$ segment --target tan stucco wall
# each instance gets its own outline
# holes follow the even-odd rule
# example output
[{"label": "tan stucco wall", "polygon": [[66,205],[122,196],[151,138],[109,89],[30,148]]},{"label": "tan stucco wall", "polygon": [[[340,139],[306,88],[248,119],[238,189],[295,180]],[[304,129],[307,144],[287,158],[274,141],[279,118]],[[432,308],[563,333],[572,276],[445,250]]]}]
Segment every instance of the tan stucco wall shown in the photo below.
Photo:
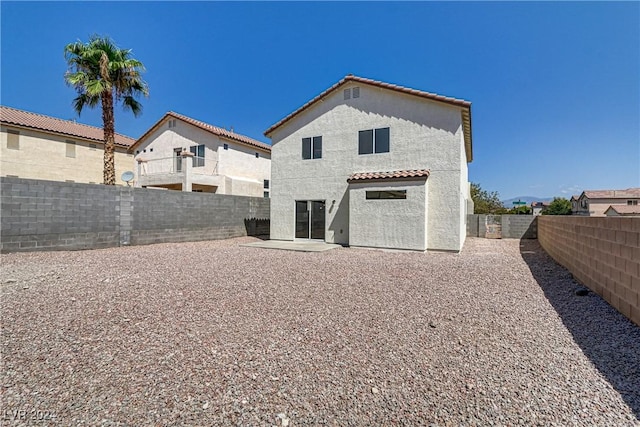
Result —
[{"label": "tan stucco wall", "polygon": [[[213,182],[211,177],[218,177],[214,180],[217,185],[216,192],[220,194],[240,195],[258,197],[262,197],[264,189],[264,180],[270,180],[271,170],[270,153],[264,150],[247,146],[212,134],[182,121],[175,119],[176,126],[170,128],[166,120],[154,131],[148,135],[134,151],[134,158],[147,160],[142,165],[147,171],[155,173],[168,173],[173,166],[174,150],[180,148],[188,151],[191,146],[205,144],[205,162],[204,166],[192,168],[192,183],[197,184],[206,184]],[[138,185],[137,169],[136,165],[136,185]],[[228,144],[228,150],[224,150],[224,144]],[[257,152],[259,157],[254,157]]]},{"label": "tan stucco wall", "polygon": [[[22,178],[58,181],[70,181],[82,183],[103,183],[103,145],[98,142],[48,133],[40,131],[2,125],[0,129],[0,176],[16,176]],[[125,149],[116,148],[115,158],[116,176],[116,184],[121,185],[125,184],[121,179],[122,173],[134,170],[133,156],[127,153]],[[19,150],[7,148],[8,129],[19,131]],[[75,157],[67,157],[67,140],[75,142]],[[95,144],[96,148],[91,148],[89,144]]]},{"label": "tan stucco wall", "polygon": [[538,217],[538,240],[548,254],[572,273],[575,278],[601,296],[615,308],[638,325],[640,325],[640,218],[607,217],[601,218],[571,216],[567,217],[542,215]]},{"label": "tan stucco wall", "polygon": [[[628,200],[636,200],[640,205],[640,198],[634,197],[629,198],[612,198],[606,199],[602,198],[594,199],[586,198],[577,200],[577,206],[572,204],[575,215],[596,216],[605,216],[606,211],[611,205],[626,206]],[[582,204],[583,199],[587,201],[587,207],[583,209]]]}]

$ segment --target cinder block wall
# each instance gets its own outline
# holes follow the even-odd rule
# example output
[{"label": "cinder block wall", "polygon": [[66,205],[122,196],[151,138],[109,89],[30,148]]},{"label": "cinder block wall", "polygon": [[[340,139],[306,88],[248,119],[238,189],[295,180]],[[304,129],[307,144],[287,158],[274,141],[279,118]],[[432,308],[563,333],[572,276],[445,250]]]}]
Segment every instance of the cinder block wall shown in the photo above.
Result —
[{"label": "cinder block wall", "polygon": [[[502,238],[529,239],[537,239],[537,217],[532,215],[500,215],[502,230]],[[467,216],[467,237],[485,237],[487,229],[486,224],[486,219],[487,215],[481,214],[471,214]]]},{"label": "cinder block wall", "polygon": [[551,257],[570,271],[576,279],[601,296],[620,312],[640,326],[640,218],[598,217],[580,217],[540,216],[538,220],[538,239],[541,245]]},{"label": "cinder block wall", "polygon": [[131,244],[145,244],[163,242],[174,242],[225,239],[238,236],[268,234],[268,224],[266,230],[260,228],[261,220],[269,219],[269,199],[251,197],[155,190],[134,189],[133,227],[131,238]]},{"label": "cinder block wall", "polygon": [[5,252],[43,250],[70,250],[112,247],[122,245],[221,239],[249,235],[268,235],[270,210],[270,199],[260,198],[131,188],[2,177],[0,181],[1,196],[0,207],[0,251]]},{"label": "cinder block wall", "polygon": [[532,215],[502,215],[502,234],[503,238],[530,239],[537,239],[537,217]]},{"label": "cinder block wall", "polygon": [[118,208],[120,194],[117,189],[99,185],[46,181],[2,177],[0,181],[1,198],[0,203],[0,248],[1,252],[19,251],[65,249],[69,250],[118,246],[120,237]]}]

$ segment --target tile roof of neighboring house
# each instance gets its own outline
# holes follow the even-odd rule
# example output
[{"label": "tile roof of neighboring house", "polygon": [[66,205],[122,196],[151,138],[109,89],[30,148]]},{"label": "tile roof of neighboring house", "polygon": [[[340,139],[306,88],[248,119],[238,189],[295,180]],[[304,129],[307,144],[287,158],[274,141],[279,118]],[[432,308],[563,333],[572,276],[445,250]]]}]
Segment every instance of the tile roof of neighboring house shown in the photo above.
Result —
[{"label": "tile roof of neighboring house", "polygon": [[548,207],[549,205],[549,203],[541,202],[532,202],[531,205],[533,207],[542,207],[540,208]]},{"label": "tile roof of neighboring house", "polygon": [[471,114],[470,110],[471,106],[471,102],[464,100],[444,96],[424,91],[409,88],[384,82],[356,76],[349,74],[332,86],[284,118],[272,126],[264,132],[265,136],[269,136],[272,132],[296,116],[312,106],[323,98],[343,85],[350,82],[360,83],[392,90],[411,95],[456,106],[462,108],[462,117],[465,142],[465,146],[468,162],[472,161]]},{"label": "tile roof of neighboring house", "polygon": [[640,198],[640,188],[630,188],[622,190],[585,190],[580,197],[584,196],[591,199],[604,198],[619,198],[623,199],[630,198]]},{"label": "tile roof of neighboring house", "polygon": [[609,210],[614,210],[617,214],[622,215],[626,215],[633,216],[637,215],[640,216],[640,206],[626,205],[612,205],[605,211],[605,215]]},{"label": "tile roof of neighboring house", "polygon": [[347,180],[348,182],[359,181],[373,180],[396,179],[419,178],[427,178],[431,171],[424,169],[422,170],[406,170],[383,172],[373,172],[355,173],[349,176]]},{"label": "tile roof of neighboring house", "polygon": [[[101,143],[104,141],[104,134],[102,128],[86,125],[69,120],[65,120],[13,108],[4,106],[0,106],[0,123],[10,125],[38,130],[68,136],[87,139]],[[136,140],[116,132],[115,137],[115,145],[122,147],[130,147]]]},{"label": "tile roof of neighboring house", "polygon": [[271,146],[246,136],[229,131],[223,128],[217,127],[189,117],[171,111],[168,112],[135,142],[128,150],[131,152],[140,145],[145,138],[154,131],[167,119],[172,117],[211,133],[218,136],[238,142],[252,147],[261,149],[270,152],[271,150]]}]

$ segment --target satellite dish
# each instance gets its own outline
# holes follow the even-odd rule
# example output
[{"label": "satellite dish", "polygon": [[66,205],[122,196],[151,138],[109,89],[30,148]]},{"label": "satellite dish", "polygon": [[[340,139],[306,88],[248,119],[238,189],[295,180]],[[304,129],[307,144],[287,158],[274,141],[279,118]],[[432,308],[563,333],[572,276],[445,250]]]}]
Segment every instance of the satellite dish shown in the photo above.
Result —
[{"label": "satellite dish", "polygon": [[134,173],[131,171],[127,171],[122,174],[121,179],[126,182],[128,186],[131,184],[129,184],[134,178]]}]

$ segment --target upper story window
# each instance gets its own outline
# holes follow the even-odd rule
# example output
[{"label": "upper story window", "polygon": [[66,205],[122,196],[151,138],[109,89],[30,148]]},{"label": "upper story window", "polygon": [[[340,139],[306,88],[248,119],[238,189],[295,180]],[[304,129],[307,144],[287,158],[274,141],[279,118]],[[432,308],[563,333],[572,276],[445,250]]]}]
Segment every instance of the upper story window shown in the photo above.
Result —
[{"label": "upper story window", "polygon": [[204,144],[199,144],[201,145],[193,146],[189,147],[190,153],[194,154],[193,161],[193,167],[201,167],[205,165],[205,148]]},{"label": "upper story window", "polygon": [[226,150],[230,149],[229,148],[229,145],[226,143],[223,144],[223,149]]},{"label": "upper story window", "polygon": [[638,200],[628,200],[627,203],[627,205],[631,206],[635,206],[638,205]]},{"label": "upper story window", "polygon": [[302,138],[302,159],[322,159],[322,136],[316,136],[311,138]]},{"label": "upper story window", "polygon": [[168,127],[171,128],[175,128],[176,126],[176,120],[174,119],[168,121]]},{"label": "upper story window", "polygon": [[255,158],[259,158],[259,154],[257,151],[255,154]]},{"label": "upper story window", "polygon": [[359,131],[359,149],[358,153],[361,154],[384,153],[389,152],[390,144],[390,134],[388,126],[387,128],[383,128]]},{"label": "upper story window", "polygon": [[20,134],[19,131],[12,130],[8,130],[7,133],[7,148],[9,149],[18,150],[20,149],[19,138]]},{"label": "upper story window", "polygon": [[73,158],[77,157],[76,156],[76,144],[75,142],[70,140],[66,140],[66,157]]},{"label": "upper story window", "polygon": [[270,181],[268,180],[264,180],[264,189],[269,189],[270,183]]},{"label": "upper story window", "polygon": [[96,151],[97,146],[96,144],[90,143],[89,146],[90,150],[94,151],[95,149]]}]

